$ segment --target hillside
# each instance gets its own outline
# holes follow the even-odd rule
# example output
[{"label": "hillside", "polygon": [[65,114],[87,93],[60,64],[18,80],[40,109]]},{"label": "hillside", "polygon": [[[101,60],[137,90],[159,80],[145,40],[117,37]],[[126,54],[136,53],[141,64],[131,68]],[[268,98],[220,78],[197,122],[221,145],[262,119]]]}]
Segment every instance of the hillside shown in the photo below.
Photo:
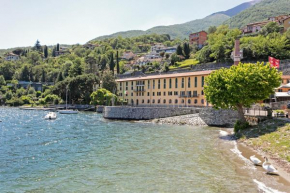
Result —
[{"label": "hillside", "polygon": [[255,1],[246,2],[239,5],[233,8],[226,11],[218,12],[218,14],[222,14],[232,17],[245,10],[251,7],[257,3],[261,2],[261,0],[253,0]]},{"label": "hillside", "polygon": [[240,28],[244,26],[249,23],[262,21],[267,19],[269,17],[281,15],[286,14],[290,14],[290,0],[262,0],[262,1],[245,10],[223,23],[228,25],[232,28]]}]

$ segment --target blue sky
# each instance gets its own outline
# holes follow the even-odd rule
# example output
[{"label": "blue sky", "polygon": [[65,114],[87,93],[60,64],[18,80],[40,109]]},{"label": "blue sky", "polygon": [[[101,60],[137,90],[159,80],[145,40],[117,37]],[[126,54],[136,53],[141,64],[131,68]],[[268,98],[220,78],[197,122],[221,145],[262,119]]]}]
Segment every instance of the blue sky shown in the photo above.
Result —
[{"label": "blue sky", "polygon": [[248,0],[152,0],[93,0],[0,0],[1,4],[0,9],[0,49],[21,46],[32,46],[38,38],[42,45],[53,45],[57,43],[66,44],[74,44],[78,43],[82,44],[94,38],[103,35],[107,35],[116,32],[137,29],[145,30],[158,25],[168,25],[180,23],[202,18],[212,13],[227,10]]}]

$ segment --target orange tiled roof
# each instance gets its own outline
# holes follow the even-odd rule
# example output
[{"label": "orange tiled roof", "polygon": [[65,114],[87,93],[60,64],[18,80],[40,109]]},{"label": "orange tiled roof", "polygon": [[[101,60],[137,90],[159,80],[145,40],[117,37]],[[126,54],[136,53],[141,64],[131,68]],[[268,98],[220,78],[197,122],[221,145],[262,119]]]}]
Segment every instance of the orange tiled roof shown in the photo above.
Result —
[{"label": "orange tiled roof", "polygon": [[118,79],[115,81],[120,82],[130,81],[139,80],[143,80],[156,79],[171,78],[182,77],[193,76],[204,75],[208,75],[212,72],[214,72],[211,70],[207,70],[209,71],[199,71],[193,72],[181,73],[171,74],[155,75],[149,76],[151,75],[144,77],[134,77],[130,78]]}]

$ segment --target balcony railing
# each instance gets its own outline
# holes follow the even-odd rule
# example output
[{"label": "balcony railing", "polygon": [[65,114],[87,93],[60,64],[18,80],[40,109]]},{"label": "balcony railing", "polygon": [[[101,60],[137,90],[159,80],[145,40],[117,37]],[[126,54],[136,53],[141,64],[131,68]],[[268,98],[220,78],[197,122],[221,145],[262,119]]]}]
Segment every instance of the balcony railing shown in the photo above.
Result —
[{"label": "balcony railing", "polygon": [[199,97],[199,94],[190,94],[192,95],[188,94],[181,94],[180,96],[179,94],[179,98],[194,98]]},{"label": "balcony railing", "polygon": [[132,91],[137,92],[146,92],[146,90],[144,89],[135,89]]}]

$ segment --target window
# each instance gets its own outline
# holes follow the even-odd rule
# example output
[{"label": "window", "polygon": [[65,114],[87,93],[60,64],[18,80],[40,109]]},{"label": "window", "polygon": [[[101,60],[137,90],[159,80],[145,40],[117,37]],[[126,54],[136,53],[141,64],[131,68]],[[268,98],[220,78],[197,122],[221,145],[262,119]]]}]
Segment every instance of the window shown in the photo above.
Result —
[{"label": "window", "polygon": [[202,76],[202,87],[204,87],[204,76]]},{"label": "window", "polygon": [[182,104],[184,104],[185,100],[183,98],[182,100]]},{"label": "window", "polygon": [[175,99],[175,104],[179,103],[178,102],[178,99]]},{"label": "window", "polygon": [[150,89],[150,80],[148,80],[148,89]]},{"label": "window", "polygon": [[175,82],[175,88],[178,88],[178,79],[176,77]]},{"label": "window", "polygon": [[163,96],[166,96],[166,92],[163,92]]},{"label": "window", "polygon": [[182,78],[182,85],[181,85],[183,89],[184,87],[184,78]]},{"label": "window", "polygon": [[197,87],[197,83],[198,81],[197,77],[195,77],[195,87]]},{"label": "window", "polygon": [[131,93],[131,96],[133,96],[133,93]]},{"label": "window", "polygon": [[185,91],[180,91],[180,93],[181,97],[185,97]]},{"label": "window", "polygon": [[197,104],[198,102],[198,100],[196,98],[194,101],[194,104]]},{"label": "window", "polygon": [[150,96],[150,93],[148,91],[147,96]]},{"label": "window", "polygon": [[187,91],[187,96],[190,97],[191,97],[191,91]]},{"label": "window", "polygon": [[168,91],[168,96],[172,96],[172,91]]},{"label": "window", "polygon": [[153,92],[153,96],[155,96],[155,92]]},{"label": "window", "polygon": [[134,100],[132,98],[131,100],[131,104],[133,105],[134,104]]},{"label": "window", "polygon": [[153,89],[155,89],[155,80],[153,80]]},{"label": "window", "polygon": [[162,88],[161,87],[161,80],[159,78],[158,83],[158,89]]},{"label": "window", "polygon": [[144,98],[142,101],[142,104],[144,104],[145,100],[144,102]]},{"label": "window", "polygon": [[171,98],[169,101],[169,104],[173,103],[172,102]]},{"label": "window", "polygon": [[191,81],[190,83],[191,79],[189,76],[188,81],[188,88],[192,87],[191,86]]},{"label": "window", "polygon": [[169,87],[171,90],[172,86],[172,79],[169,79]]},{"label": "window", "polygon": [[163,85],[165,90],[166,88],[166,79],[164,79],[164,84]]},{"label": "window", "polygon": [[157,96],[161,96],[161,92],[157,92]]},{"label": "window", "polygon": [[174,91],[174,95],[177,96],[178,96],[178,91]]},{"label": "window", "polygon": [[147,103],[150,104],[150,100],[148,98]]},{"label": "window", "polygon": [[201,103],[204,104],[204,99],[203,100],[202,98]]},{"label": "window", "polygon": [[133,80],[131,83],[131,90],[133,90],[134,84]]},{"label": "window", "polygon": [[128,82],[126,82],[126,90],[128,90]]},{"label": "window", "polygon": [[201,95],[204,95],[204,91],[202,89]]},{"label": "window", "polygon": [[155,103],[155,99],[153,99],[152,103],[154,104]]},{"label": "window", "polygon": [[119,89],[121,92],[122,88],[122,82],[120,82],[120,89]]},{"label": "window", "polygon": [[193,91],[193,97],[197,97],[198,95],[197,96],[197,91]]},{"label": "window", "polygon": [[163,103],[166,104],[166,100],[164,98]]},{"label": "window", "polygon": [[191,99],[188,99],[188,104],[191,104]]},{"label": "window", "polygon": [[278,92],[283,92],[282,89],[278,89]]},{"label": "window", "polygon": [[159,98],[158,100],[158,104],[160,104],[161,100]]}]

